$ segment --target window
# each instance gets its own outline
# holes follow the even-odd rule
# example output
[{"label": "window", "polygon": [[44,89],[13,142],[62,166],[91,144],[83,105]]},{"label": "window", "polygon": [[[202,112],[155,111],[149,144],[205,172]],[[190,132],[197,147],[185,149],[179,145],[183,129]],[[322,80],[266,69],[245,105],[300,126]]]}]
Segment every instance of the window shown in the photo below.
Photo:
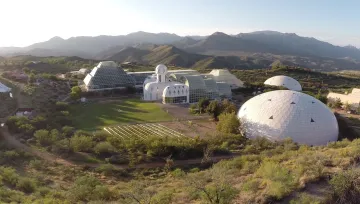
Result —
[{"label": "window", "polygon": [[272,116],[268,119],[273,119],[273,116]]}]

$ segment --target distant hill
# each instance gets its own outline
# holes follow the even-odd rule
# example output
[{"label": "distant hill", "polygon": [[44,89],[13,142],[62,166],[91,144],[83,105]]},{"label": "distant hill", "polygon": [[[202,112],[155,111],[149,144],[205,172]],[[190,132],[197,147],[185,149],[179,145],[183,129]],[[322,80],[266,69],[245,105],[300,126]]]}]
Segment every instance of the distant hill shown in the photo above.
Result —
[{"label": "distant hill", "polygon": [[272,31],[257,31],[259,32],[245,33],[237,34],[237,38],[245,40],[251,40],[262,44],[268,47],[275,49],[280,54],[295,55],[310,56],[314,56],[336,58],[343,58],[348,57],[360,60],[360,50],[352,46],[341,47],[339,46],[335,46],[329,43],[318,40],[314,38],[304,37],[299,36],[294,33],[283,33]]},{"label": "distant hill", "polygon": [[[13,47],[0,48],[0,56],[32,55],[35,56],[76,56],[89,59],[103,60],[104,59],[112,59],[140,61],[146,63],[152,63],[160,61],[176,62],[185,66],[189,66],[195,63],[212,66],[217,66],[224,63],[227,67],[241,64],[241,67],[255,65],[254,68],[261,66],[267,66],[268,62],[280,60],[286,64],[292,64],[325,71],[339,70],[348,69],[353,70],[360,69],[360,50],[353,46],[335,46],[329,43],[312,38],[299,36],[293,33],[282,33],[274,31],[260,31],[249,33],[241,33],[237,35],[228,35],[221,32],[217,32],[209,36],[192,36],[182,37],[174,34],[166,33],[149,33],[140,31],[126,35],[110,36],[105,35],[92,37],[87,37],[83,36],[66,39],[55,37],[47,41],[34,44],[24,48]],[[130,47],[136,48],[137,50],[126,49]],[[146,50],[150,52],[140,51],[139,50]],[[224,57],[226,56],[237,56],[235,57]]]},{"label": "distant hill", "polygon": [[191,46],[186,47],[186,50],[190,52],[207,54],[218,55],[237,55],[241,52],[250,53],[269,53],[277,55],[289,55],[309,57],[350,58],[360,60],[360,50],[351,46],[342,47],[333,45],[316,39],[315,38],[301,37],[293,33],[282,33],[274,31],[257,31],[259,32],[243,33],[233,36],[228,35],[224,33],[218,32],[215,33],[195,44]]},{"label": "distant hill", "polygon": [[199,54],[189,53],[174,46],[168,45],[164,45],[160,46],[156,46],[154,49],[145,50],[132,47],[128,47],[124,49],[110,57],[109,57],[104,60],[109,60],[116,61],[121,63],[126,61],[155,65],[160,63],[182,67],[188,67],[201,69],[212,68],[242,68],[246,69],[255,68],[263,68],[268,66],[272,62],[268,61],[265,61],[261,64],[255,64],[251,61],[254,59],[249,58],[245,60],[239,57],[235,56],[211,56],[203,55]]}]

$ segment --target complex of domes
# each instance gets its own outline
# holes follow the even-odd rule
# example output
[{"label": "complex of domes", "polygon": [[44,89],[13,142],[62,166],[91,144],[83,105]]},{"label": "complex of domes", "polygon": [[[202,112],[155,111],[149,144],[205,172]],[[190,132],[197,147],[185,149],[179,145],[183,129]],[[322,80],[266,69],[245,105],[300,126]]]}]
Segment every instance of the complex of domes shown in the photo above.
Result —
[{"label": "complex of domes", "polygon": [[281,75],[282,76],[275,76],[268,79],[264,82],[265,85],[276,86],[284,87],[290,90],[298,91],[302,91],[302,88],[299,82],[296,80],[290,77]]},{"label": "complex of domes", "polygon": [[338,139],[338,124],[335,116],[327,106],[313,97],[303,93],[289,90],[279,90],[264,93],[252,98],[242,105],[238,113],[238,117],[242,123],[245,132],[245,136],[249,138],[262,137],[266,137],[271,140],[280,140],[289,137],[295,142],[302,144],[315,145],[323,145]]}]

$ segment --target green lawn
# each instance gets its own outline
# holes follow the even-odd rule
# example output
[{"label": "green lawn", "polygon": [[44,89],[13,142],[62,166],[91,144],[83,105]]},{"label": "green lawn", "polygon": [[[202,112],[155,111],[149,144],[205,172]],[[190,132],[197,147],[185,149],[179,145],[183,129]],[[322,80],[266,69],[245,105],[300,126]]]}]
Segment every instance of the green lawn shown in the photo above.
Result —
[{"label": "green lawn", "polygon": [[136,123],[156,122],[165,121],[171,120],[172,118],[169,114],[162,110],[157,104],[145,102],[137,99],[125,99],[121,102],[97,103],[81,104],[71,105],[71,113],[74,124],[75,127],[81,129],[90,131],[100,129],[105,126],[117,124]]}]

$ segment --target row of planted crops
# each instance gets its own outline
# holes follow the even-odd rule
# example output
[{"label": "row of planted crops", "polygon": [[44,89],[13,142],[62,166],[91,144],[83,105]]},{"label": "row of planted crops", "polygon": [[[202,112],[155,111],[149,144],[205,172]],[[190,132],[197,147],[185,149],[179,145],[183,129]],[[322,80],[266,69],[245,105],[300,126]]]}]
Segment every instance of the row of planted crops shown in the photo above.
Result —
[{"label": "row of planted crops", "polygon": [[103,130],[112,135],[117,136],[122,139],[127,139],[140,138],[144,139],[149,136],[168,137],[175,137],[179,138],[184,137],[186,136],[182,134],[161,124],[156,124],[150,123],[152,124],[141,124],[129,125],[119,126],[105,127]]}]

